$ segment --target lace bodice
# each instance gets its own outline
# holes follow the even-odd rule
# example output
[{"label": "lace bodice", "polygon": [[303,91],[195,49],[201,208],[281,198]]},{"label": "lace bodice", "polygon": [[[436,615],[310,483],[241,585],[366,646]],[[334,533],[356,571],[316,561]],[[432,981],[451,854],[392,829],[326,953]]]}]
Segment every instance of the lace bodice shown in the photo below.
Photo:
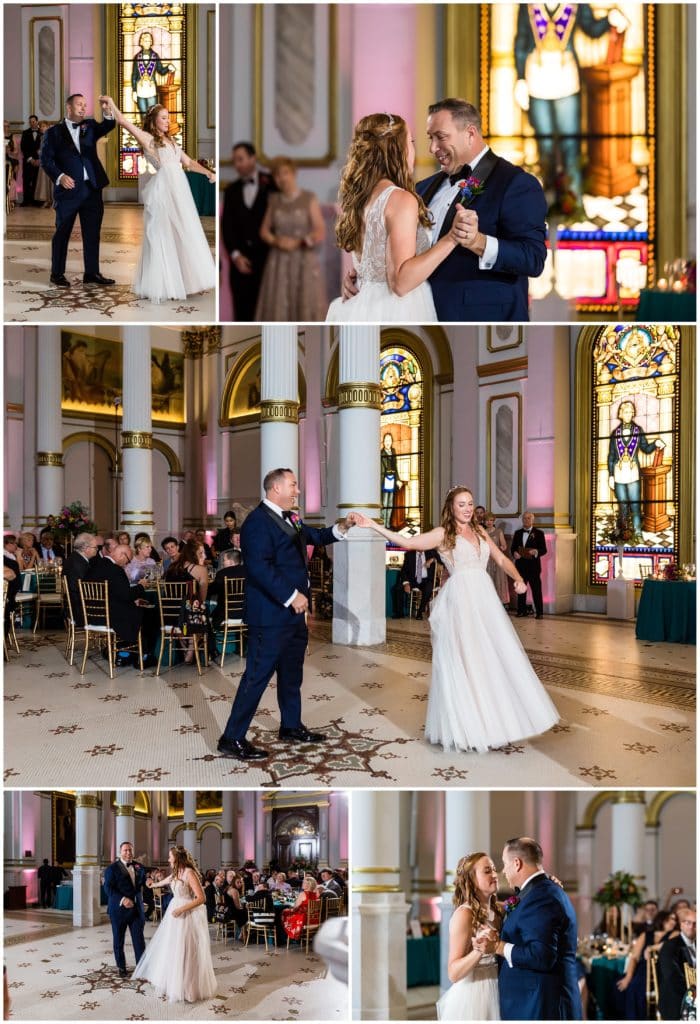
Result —
[{"label": "lace bodice", "polygon": [[170,887],[175,898],[189,901],[195,899],[195,893],[189,884],[183,879],[173,878],[170,883]]},{"label": "lace bodice", "polygon": [[[496,954],[484,954],[474,968],[475,972],[485,968],[489,968],[497,964]],[[490,907],[487,917],[487,922],[489,926],[497,930],[495,922],[495,911]],[[456,910],[461,910],[469,905],[465,903],[459,906]],[[478,931],[484,929],[485,925],[480,925]]]},{"label": "lace bodice", "polygon": [[439,553],[443,562],[447,569],[450,576],[457,572],[475,569],[481,569],[485,570],[489,560],[490,553],[489,546],[483,538],[479,538],[479,553],[477,554],[476,547],[464,537],[457,535],[455,547],[451,549],[439,549]]},{"label": "lace bodice", "polygon": [[[385,211],[388,198],[399,186],[389,185],[365,210],[365,228],[361,258],[358,261],[357,254],[353,252],[353,261],[357,274],[359,287],[365,282],[374,282],[387,283],[386,260],[387,233],[385,221]],[[422,225],[417,225],[416,253],[420,254],[430,248],[431,242],[430,232]]]},{"label": "lace bodice", "polygon": [[161,148],[155,146],[144,149],[143,153],[148,165],[148,172],[158,171],[162,167],[166,165],[179,165],[181,161],[182,148],[176,145],[172,145],[166,142]]}]

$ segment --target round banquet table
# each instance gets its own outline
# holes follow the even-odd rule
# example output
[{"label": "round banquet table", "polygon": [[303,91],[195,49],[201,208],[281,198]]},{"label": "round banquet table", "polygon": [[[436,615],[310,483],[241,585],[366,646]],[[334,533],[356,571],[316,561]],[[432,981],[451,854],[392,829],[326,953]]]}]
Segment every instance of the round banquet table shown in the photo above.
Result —
[{"label": "round banquet table", "polygon": [[656,642],[670,642],[690,644],[696,644],[696,582],[668,581],[645,579],[638,607],[636,626],[636,639]]}]

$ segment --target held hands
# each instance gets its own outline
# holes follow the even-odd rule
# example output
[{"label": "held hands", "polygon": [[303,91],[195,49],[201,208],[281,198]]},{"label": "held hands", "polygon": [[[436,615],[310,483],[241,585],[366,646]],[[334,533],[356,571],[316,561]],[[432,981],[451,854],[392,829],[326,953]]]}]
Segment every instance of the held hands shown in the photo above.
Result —
[{"label": "held hands", "polygon": [[478,214],[472,209],[466,209],[460,206],[456,209],[455,217],[449,234],[454,242],[481,256],[485,244],[484,236],[480,234],[479,227]]},{"label": "held hands", "polygon": [[359,289],[357,287],[357,275],[355,270],[349,270],[345,275],[342,282],[341,291],[343,301],[346,301],[359,293]]},{"label": "held hands", "polygon": [[354,511],[348,514],[347,520],[351,526],[356,526],[364,528],[372,528],[374,524],[372,520],[362,513]]}]

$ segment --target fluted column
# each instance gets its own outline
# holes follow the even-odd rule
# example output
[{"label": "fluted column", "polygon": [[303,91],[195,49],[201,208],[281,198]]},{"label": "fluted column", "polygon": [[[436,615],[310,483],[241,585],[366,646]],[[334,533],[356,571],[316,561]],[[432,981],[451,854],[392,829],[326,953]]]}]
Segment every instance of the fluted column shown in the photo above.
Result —
[{"label": "fluted column", "polygon": [[358,790],[353,793],[352,867],[353,939],[353,1018],[367,1020],[405,1020],[407,987],[406,970],[406,917],[409,907],[399,882],[400,860],[399,800],[397,794],[387,791]]},{"label": "fluted column", "polygon": [[445,990],[450,984],[447,975],[447,962],[449,946],[449,924],[454,909],[452,901],[456,868],[461,857],[480,850],[489,854],[491,845],[490,828],[490,793],[448,789],[445,793],[445,878],[442,896],[440,931],[441,969],[441,989]]},{"label": "fluted column", "polygon": [[[338,512],[342,517],[354,508],[374,518],[378,517],[380,506],[380,446],[379,442],[381,394],[379,379],[380,336],[378,327],[340,326],[339,354],[338,425],[340,475]],[[386,635],[385,604],[385,541],[372,531],[353,528],[345,541],[337,544],[334,550],[334,603],[332,637],[334,643],[350,645],[370,645],[384,642]]]},{"label": "fluted column", "polygon": [[100,888],[99,829],[99,817],[100,799],[96,791],[81,791],[76,796],[76,859],[73,874],[74,897],[73,916],[73,925],[77,927],[87,927],[100,924],[100,907],[99,902]]},{"label": "fluted column", "polygon": [[184,811],[183,842],[182,844],[191,855],[196,858],[197,837],[196,810],[196,791],[190,790],[184,790]]},{"label": "fluted column", "polygon": [[237,804],[236,794],[230,790],[222,790],[222,826],[221,849],[221,867],[227,869],[234,866],[234,852],[233,831],[236,820]]},{"label": "fluted column", "polygon": [[36,373],[36,446],[37,504],[36,510],[38,523],[44,524],[47,516],[58,512],[64,503],[64,476],[62,446],[62,425],[61,402],[62,377],[61,366],[61,341],[59,328],[39,325],[36,330],[38,335]]},{"label": "fluted column", "polygon": [[118,856],[120,847],[123,842],[129,842],[133,846],[135,837],[134,816],[134,791],[117,791],[115,812],[116,824],[116,852]]},{"label": "fluted column", "polygon": [[120,528],[133,534],[141,531],[152,533],[154,526],[152,487],[152,452],[153,448],[151,376],[151,345],[148,327],[124,326],[123,331],[123,412],[121,438],[122,482],[122,497],[120,513]]},{"label": "fluted column", "polygon": [[298,476],[298,344],[297,327],[293,325],[262,325],[260,442],[262,478],[271,470],[278,467],[289,468]]}]

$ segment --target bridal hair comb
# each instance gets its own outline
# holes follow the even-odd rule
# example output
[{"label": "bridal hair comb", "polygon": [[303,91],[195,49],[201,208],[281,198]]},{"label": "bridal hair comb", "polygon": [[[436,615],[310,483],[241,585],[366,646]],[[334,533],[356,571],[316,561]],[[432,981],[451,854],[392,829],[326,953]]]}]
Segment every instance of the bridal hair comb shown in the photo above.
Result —
[{"label": "bridal hair comb", "polygon": [[381,137],[388,135],[391,131],[395,125],[395,121],[392,114],[384,112],[388,119],[388,123],[385,129],[379,133]]}]

